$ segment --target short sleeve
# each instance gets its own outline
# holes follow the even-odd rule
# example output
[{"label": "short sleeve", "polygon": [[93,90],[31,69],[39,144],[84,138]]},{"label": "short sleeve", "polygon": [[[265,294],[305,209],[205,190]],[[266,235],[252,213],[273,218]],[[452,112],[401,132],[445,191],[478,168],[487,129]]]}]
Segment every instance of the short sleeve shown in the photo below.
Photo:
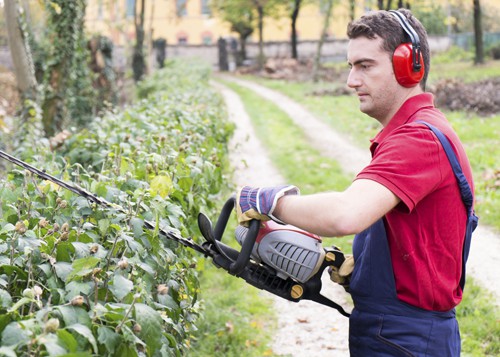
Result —
[{"label": "short sleeve", "polygon": [[441,166],[442,156],[441,147],[431,131],[419,125],[404,125],[393,132],[379,144],[375,150],[371,163],[357,175],[357,179],[371,179],[385,186],[401,199],[404,211],[411,212],[420,200],[436,189],[443,180],[443,175]]}]

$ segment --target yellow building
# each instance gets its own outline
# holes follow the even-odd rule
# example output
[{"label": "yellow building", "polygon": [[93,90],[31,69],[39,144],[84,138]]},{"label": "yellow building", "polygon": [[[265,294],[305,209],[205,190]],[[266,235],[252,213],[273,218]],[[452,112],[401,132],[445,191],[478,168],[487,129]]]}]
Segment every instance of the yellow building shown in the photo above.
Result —
[{"label": "yellow building", "polygon": [[[230,36],[237,37],[237,34],[231,33],[228,24],[223,22],[211,13],[208,0],[146,0],[144,24],[147,39],[165,38],[168,44],[189,44],[193,45],[214,44],[218,38]],[[116,45],[123,45],[131,43],[135,39],[134,16],[134,8],[136,0],[89,0],[87,5],[86,24],[88,32],[109,36]],[[302,7],[297,24],[299,40],[317,40],[320,35],[323,22],[321,13],[316,5],[307,5]],[[279,20],[267,18],[265,20],[263,36],[265,41],[289,41],[291,33],[290,20],[286,18]],[[329,30],[329,36],[336,38],[344,38],[347,24],[349,20],[347,4],[348,0],[335,4],[334,11],[334,19]],[[256,29],[252,37],[253,42],[257,42],[258,34]],[[356,1],[361,4],[363,0]]]},{"label": "yellow building", "polygon": [[[219,37],[238,36],[231,32],[228,24],[217,18],[217,14],[212,14],[209,4],[210,0],[145,0],[145,11],[144,26],[147,41],[161,38],[166,39],[169,45],[186,44],[193,45],[214,44]],[[141,0],[88,0],[86,19],[87,30],[91,34],[101,34],[110,37],[116,46],[132,45],[135,41],[134,10],[137,1],[140,5]],[[297,27],[299,40],[306,41],[315,40],[319,38],[323,24],[323,18],[316,1],[302,6],[297,23]],[[346,37],[346,27],[350,19],[349,10],[350,0],[335,0],[332,19],[328,33],[330,38],[342,39]],[[289,41],[291,33],[290,20],[285,14],[280,20],[266,17],[264,21],[264,42],[283,41]],[[473,5],[471,0],[405,0],[414,6],[434,12],[433,4],[441,4],[442,9],[449,9],[449,4],[456,5],[460,3],[469,8]],[[496,0],[481,0],[481,5],[483,9],[483,16],[491,16],[500,12],[500,3]],[[360,16],[365,10],[377,8],[378,0],[355,0],[355,17]],[[256,28],[249,41],[258,42],[258,34]],[[395,6],[397,1],[393,0]]]}]

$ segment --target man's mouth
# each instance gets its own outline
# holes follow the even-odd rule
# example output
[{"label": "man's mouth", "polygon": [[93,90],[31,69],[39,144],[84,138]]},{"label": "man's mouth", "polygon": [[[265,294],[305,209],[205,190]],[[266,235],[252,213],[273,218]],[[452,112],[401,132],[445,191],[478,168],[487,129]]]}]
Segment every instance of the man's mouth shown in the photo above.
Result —
[{"label": "man's mouth", "polygon": [[368,96],[368,94],[364,92],[357,92],[357,95],[360,100]]}]

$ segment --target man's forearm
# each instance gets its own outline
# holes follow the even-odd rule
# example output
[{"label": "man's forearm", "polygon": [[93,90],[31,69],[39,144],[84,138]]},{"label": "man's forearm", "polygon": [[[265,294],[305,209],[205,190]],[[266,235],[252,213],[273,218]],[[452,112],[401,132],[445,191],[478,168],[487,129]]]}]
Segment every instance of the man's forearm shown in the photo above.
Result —
[{"label": "man's forearm", "polygon": [[344,192],[330,192],[300,196],[286,196],[279,199],[275,212],[276,216],[285,223],[291,224],[308,231],[322,236],[335,237],[359,233],[368,227],[398,204],[400,200],[393,193],[383,186],[373,181],[367,180],[357,180]]}]

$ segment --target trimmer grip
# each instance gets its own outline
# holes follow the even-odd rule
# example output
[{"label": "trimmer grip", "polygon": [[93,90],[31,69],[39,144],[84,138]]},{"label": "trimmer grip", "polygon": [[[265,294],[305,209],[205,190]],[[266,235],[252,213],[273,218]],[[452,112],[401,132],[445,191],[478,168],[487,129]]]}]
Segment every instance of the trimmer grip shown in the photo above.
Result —
[{"label": "trimmer grip", "polygon": [[259,231],[260,225],[260,220],[251,220],[249,226],[245,239],[243,243],[242,248],[235,262],[230,265],[229,273],[235,275],[239,275],[243,270],[248,263]]},{"label": "trimmer grip", "polygon": [[224,232],[226,228],[227,223],[231,214],[234,209],[236,200],[235,197],[231,197],[225,202],[215,226],[213,233],[215,238],[217,241],[221,241]]}]

